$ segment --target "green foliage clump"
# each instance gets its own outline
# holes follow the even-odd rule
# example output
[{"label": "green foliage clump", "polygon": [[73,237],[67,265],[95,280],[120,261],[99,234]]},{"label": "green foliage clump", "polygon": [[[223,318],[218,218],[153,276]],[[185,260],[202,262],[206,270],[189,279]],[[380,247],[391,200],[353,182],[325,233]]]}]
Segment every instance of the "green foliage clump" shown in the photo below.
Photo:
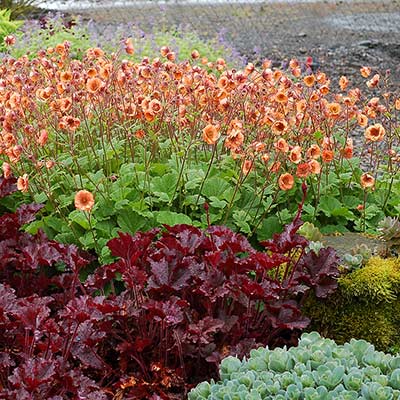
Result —
[{"label": "green foliage clump", "polygon": [[23,21],[12,21],[11,18],[11,10],[5,9],[0,9],[0,51],[5,51],[6,47],[5,43],[4,42],[4,38],[8,35],[10,35],[16,32],[18,28],[22,27]]},{"label": "green foliage clump", "polygon": [[304,313],[312,319],[312,329],[318,329],[322,333],[340,343],[347,341],[353,337],[362,338],[371,342],[380,350],[388,350],[394,347],[398,347],[400,343],[400,336],[398,327],[400,326],[400,302],[399,298],[400,288],[400,260],[396,258],[385,259],[378,257],[371,257],[365,266],[340,278],[338,290],[335,295],[323,301],[310,298],[305,303]]},{"label": "green foliage clump", "polygon": [[[184,27],[176,27],[172,29],[155,28],[151,33],[147,33],[130,24],[126,24],[103,26],[97,26],[91,21],[84,21],[81,17],[77,16],[66,18],[58,14],[53,16],[49,16],[39,21],[29,21],[19,30],[17,44],[10,49],[10,55],[16,58],[29,54],[34,57],[39,50],[51,48],[65,41],[70,42],[74,58],[82,59],[86,50],[92,47],[100,47],[108,53],[122,51],[125,57],[137,62],[146,57],[152,59],[160,56],[160,48],[167,45],[175,54],[178,61],[191,59],[192,50],[197,50],[201,56],[211,62],[215,62],[218,58],[223,58],[234,67],[242,66],[240,57],[235,55],[235,51],[219,43],[217,39],[203,39],[195,32]],[[135,51],[133,55],[125,55],[123,43],[127,37],[131,38]]]},{"label": "green foliage clump", "polygon": [[240,360],[234,357],[228,357],[223,360],[220,367],[221,382],[203,382],[189,393],[188,400],[234,400],[267,400],[271,399],[280,400],[290,399],[347,400],[365,399],[376,400],[400,399],[400,358],[376,351],[373,345],[364,340],[353,340],[343,345],[338,345],[332,340],[323,338],[316,332],[303,334],[297,347],[271,350],[267,348],[260,348],[252,351],[249,359]]},{"label": "green foliage clump", "polygon": [[15,18],[25,17],[35,11],[37,11],[37,7],[39,2],[36,0],[0,0],[0,10],[8,9],[10,13],[10,18],[14,20]]}]

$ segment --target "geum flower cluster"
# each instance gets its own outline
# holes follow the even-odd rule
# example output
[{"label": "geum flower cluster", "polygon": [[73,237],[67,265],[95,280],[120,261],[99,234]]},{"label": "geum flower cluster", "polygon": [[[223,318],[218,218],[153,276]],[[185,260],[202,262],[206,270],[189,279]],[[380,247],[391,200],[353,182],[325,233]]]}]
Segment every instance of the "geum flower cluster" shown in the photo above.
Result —
[{"label": "geum flower cluster", "polygon": [[[57,165],[59,155],[69,153],[73,158],[82,152],[95,159],[98,147],[103,148],[107,163],[112,158],[124,161],[133,160],[141,147],[134,144],[138,141],[152,151],[153,157],[161,154],[158,145],[168,140],[170,153],[183,150],[209,155],[218,148],[221,153],[230,153],[237,161],[243,177],[253,170],[257,170],[269,182],[276,182],[282,190],[290,190],[297,180],[302,180],[311,175],[318,175],[352,157],[354,152],[352,135],[353,131],[364,132],[365,146],[375,146],[385,140],[389,128],[390,134],[385,151],[397,161],[395,130],[393,124],[394,116],[400,108],[400,100],[390,93],[385,93],[382,99],[375,97],[363,101],[360,89],[351,87],[347,77],[340,78],[340,90],[332,92],[330,80],[321,72],[303,76],[298,62],[294,59],[290,62],[288,71],[272,70],[268,60],[259,69],[250,63],[241,71],[229,69],[222,58],[213,63],[201,58],[197,51],[193,51],[192,60],[176,63],[174,53],[166,47],[161,48],[160,57],[152,60],[145,58],[139,63],[130,62],[129,56],[134,50],[129,39],[125,43],[127,59],[115,54],[108,56],[99,48],[90,48],[82,61],[71,59],[69,42],[41,51],[34,60],[24,56],[19,59],[5,58],[0,66],[0,110],[2,129],[0,135],[0,154],[4,156],[3,172],[12,171],[20,176],[20,190],[27,191],[31,170],[26,163],[32,163],[37,171]],[[377,73],[366,83],[372,90],[381,82]],[[362,67],[361,74],[368,79],[372,70]],[[114,145],[118,142],[123,143],[124,152],[118,153]],[[111,156],[106,150],[111,146]]]}]

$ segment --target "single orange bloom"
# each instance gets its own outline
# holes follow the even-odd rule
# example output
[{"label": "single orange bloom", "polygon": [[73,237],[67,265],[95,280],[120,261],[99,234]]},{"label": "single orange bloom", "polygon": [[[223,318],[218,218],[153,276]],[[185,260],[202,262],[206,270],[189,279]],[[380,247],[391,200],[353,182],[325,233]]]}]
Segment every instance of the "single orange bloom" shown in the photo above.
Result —
[{"label": "single orange bloom", "polygon": [[342,154],[345,159],[351,159],[353,156],[353,148],[349,146],[347,146],[342,150]]},{"label": "single orange bloom", "polygon": [[302,113],[306,110],[307,106],[306,100],[303,99],[299,101],[296,104],[296,109],[297,113]]},{"label": "single orange bloom", "polygon": [[193,59],[198,59],[200,57],[200,53],[196,50],[193,50],[191,53],[192,60]]},{"label": "single orange bloom", "polygon": [[48,134],[47,130],[43,129],[40,132],[39,139],[38,137],[37,142],[40,146],[44,146],[47,142],[48,138]]},{"label": "single orange bloom", "polygon": [[372,88],[376,87],[379,83],[380,79],[380,75],[379,74],[375,74],[371,79],[366,82],[368,88]]},{"label": "single orange bloom", "polygon": [[280,103],[287,103],[288,99],[288,96],[283,92],[278,92],[275,97],[275,100]]},{"label": "single orange bloom", "polygon": [[301,152],[301,147],[299,146],[295,146],[290,152],[288,157],[290,161],[291,161],[296,164],[300,163],[302,157]]},{"label": "single orange bloom", "polygon": [[366,127],[368,124],[368,117],[366,115],[362,114],[358,114],[357,117],[357,121],[359,125],[359,126],[364,127]]},{"label": "single orange bloom", "polygon": [[29,185],[28,176],[29,175],[25,174],[23,176],[18,178],[17,183],[17,189],[21,191],[22,192],[26,193],[28,191]]},{"label": "single orange bloom", "polygon": [[224,144],[225,147],[234,150],[241,146],[243,144],[244,140],[244,136],[240,131],[236,130],[233,130],[227,137]]},{"label": "single orange bloom", "polygon": [[361,186],[365,189],[369,188],[373,188],[375,184],[375,180],[373,176],[367,173],[363,173],[361,176],[360,180]]},{"label": "single orange bloom", "polygon": [[286,153],[289,151],[289,146],[286,140],[282,138],[280,138],[276,143],[275,141],[274,146],[277,152],[281,152]]},{"label": "single orange bloom", "polygon": [[297,68],[293,68],[291,71],[291,72],[294,77],[299,78],[301,75],[301,68],[299,67],[295,67]]},{"label": "single orange bloom", "polygon": [[334,158],[334,152],[331,150],[327,150],[327,149],[322,151],[322,158],[323,162],[327,163],[331,162]]},{"label": "single orange bloom", "polygon": [[385,130],[383,126],[381,124],[377,123],[377,124],[371,126],[367,128],[364,135],[367,141],[372,142],[377,142],[382,141],[385,135]]},{"label": "single orange bloom", "polygon": [[301,163],[297,165],[296,174],[297,177],[302,178],[307,178],[311,172],[311,171],[310,167],[308,163]]},{"label": "single orange bloom", "polygon": [[326,96],[330,91],[330,89],[328,85],[324,85],[320,87],[319,92],[324,96]]},{"label": "single orange bloom", "polygon": [[4,178],[6,179],[10,178],[10,177],[12,173],[11,169],[10,164],[6,163],[8,162],[3,162],[2,166],[3,174]]},{"label": "single orange bloom", "polygon": [[284,120],[278,120],[273,123],[271,127],[272,132],[276,135],[278,135],[282,134],[286,131],[288,127],[288,123]]},{"label": "single orange bloom", "polygon": [[400,98],[398,99],[396,99],[395,102],[395,109],[399,111],[400,109]]},{"label": "single orange bloom", "polygon": [[89,93],[96,93],[102,89],[104,85],[104,83],[98,78],[94,77],[87,80],[86,87]]},{"label": "single orange bloom", "polygon": [[315,174],[319,174],[321,171],[321,166],[319,162],[317,160],[313,159],[308,162],[310,173]]},{"label": "single orange bloom", "polygon": [[340,115],[341,109],[341,108],[340,104],[336,103],[329,103],[328,106],[328,112],[330,115],[335,117]]},{"label": "single orange bloom", "polygon": [[306,86],[311,87],[314,85],[316,80],[314,75],[308,75],[303,78],[303,82],[304,82]]},{"label": "single orange bloom", "polygon": [[369,77],[372,71],[371,68],[367,67],[366,68],[365,66],[360,69],[360,74],[361,72],[362,77],[367,78]]},{"label": "single orange bloom", "polygon": [[341,90],[344,91],[347,87],[349,83],[349,82],[348,78],[345,76],[341,76],[339,80],[339,85]]},{"label": "single orange bloom", "polygon": [[281,190],[287,191],[288,190],[292,189],[294,185],[294,177],[289,173],[285,173],[281,175],[280,176],[278,180],[278,184]]},{"label": "single orange bloom", "polygon": [[251,160],[245,160],[242,166],[242,172],[246,175],[250,172],[253,167],[253,161]]},{"label": "single orange bloom", "polygon": [[86,211],[90,212],[92,209],[94,205],[94,197],[92,193],[86,190],[81,190],[76,193],[74,201],[75,207],[77,209],[82,211]]},{"label": "single orange bloom", "polygon": [[143,139],[145,136],[145,131],[141,129],[137,130],[135,133],[135,137],[139,139]]},{"label": "single orange bloom", "polygon": [[131,38],[127,38],[124,42],[125,52],[130,55],[133,55],[134,53],[134,49],[133,42]]},{"label": "single orange bloom", "polygon": [[160,113],[163,109],[163,108],[159,100],[155,99],[154,99],[150,101],[148,105],[148,108],[151,113],[156,114]]},{"label": "single orange bloom", "polygon": [[281,162],[280,161],[276,161],[272,163],[270,167],[270,171],[276,173],[274,172],[278,172],[278,170],[279,170],[281,166]]},{"label": "single orange bloom", "polygon": [[67,82],[72,80],[72,75],[71,71],[64,71],[62,72],[61,72],[60,76],[60,80],[63,82]]},{"label": "single orange bloom", "polygon": [[265,163],[267,163],[269,161],[270,157],[268,153],[264,153],[263,155],[262,153],[261,160]]},{"label": "single orange bloom", "polygon": [[306,153],[307,158],[312,159],[317,159],[321,156],[321,152],[320,147],[316,144],[314,144],[310,146]]},{"label": "single orange bloom", "polygon": [[220,136],[220,134],[216,126],[211,124],[208,124],[203,130],[203,139],[207,144],[214,145],[218,140]]},{"label": "single orange bloom", "polygon": [[96,76],[97,76],[98,73],[96,69],[94,68],[90,68],[87,72],[87,76],[90,78],[92,78]]}]

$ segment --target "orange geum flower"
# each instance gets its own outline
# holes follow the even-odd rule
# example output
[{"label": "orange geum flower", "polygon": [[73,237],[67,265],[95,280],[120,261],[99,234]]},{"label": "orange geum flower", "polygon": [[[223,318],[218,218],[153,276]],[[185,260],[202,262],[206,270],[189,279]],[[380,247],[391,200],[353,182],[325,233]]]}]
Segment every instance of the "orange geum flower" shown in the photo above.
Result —
[{"label": "orange geum flower", "polygon": [[369,77],[372,71],[371,68],[367,67],[366,68],[365,66],[360,69],[360,74],[361,72],[362,77],[367,78]]},{"label": "orange geum flower", "polygon": [[60,73],[60,78],[61,82],[67,82],[71,81],[73,76],[71,72],[71,71],[67,70],[69,71],[64,71]]},{"label": "orange geum flower", "polygon": [[2,167],[3,175],[5,179],[11,178],[10,177],[12,173],[11,169],[10,164],[6,163],[8,162],[3,162]]},{"label": "orange geum flower", "polygon": [[302,158],[301,151],[301,147],[299,146],[295,146],[290,152],[288,157],[290,161],[296,164],[300,163],[300,162]]},{"label": "orange geum flower", "polygon": [[76,193],[74,200],[74,204],[76,209],[89,212],[91,211],[95,203],[93,194],[90,192],[86,190],[81,190]]},{"label": "orange geum flower", "polygon": [[71,116],[64,116],[60,121],[58,125],[60,129],[64,129],[72,131],[75,131],[80,125],[80,120]]},{"label": "orange geum flower", "polygon": [[289,146],[286,140],[282,138],[280,138],[276,143],[275,141],[274,146],[277,152],[281,152],[286,153],[289,151]]},{"label": "orange geum flower", "polygon": [[347,77],[345,76],[341,76],[339,80],[339,84],[340,88],[342,91],[346,90],[347,86],[348,88],[349,81]]},{"label": "orange geum flower", "polygon": [[278,180],[278,184],[281,190],[286,191],[292,189],[294,185],[294,177],[289,173],[285,173],[281,175],[280,176]]},{"label": "orange geum flower", "polygon": [[200,57],[200,53],[196,50],[193,50],[191,53],[192,60],[193,58],[194,60],[199,58]]},{"label": "orange geum flower", "polygon": [[363,173],[360,178],[360,182],[361,186],[365,189],[369,188],[373,188],[375,184],[375,180],[373,176],[367,173]]},{"label": "orange geum flower", "polygon": [[320,157],[321,153],[320,147],[316,144],[312,144],[309,148],[306,153],[307,158],[312,159],[317,159]]},{"label": "orange geum flower", "polygon": [[238,130],[234,130],[229,134],[225,140],[224,146],[229,149],[234,150],[238,148],[243,144],[244,140],[244,136],[242,132]]},{"label": "orange geum flower", "polygon": [[297,113],[304,113],[307,107],[307,103],[306,100],[302,99],[296,103],[296,109]]},{"label": "orange geum flower", "polygon": [[368,124],[368,117],[364,114],[358,114],[357,117],[357,121],[359,125],[359,126],[364,127],[366,127]]},{"label": "orange geum flower", "polygon": [[326,149],[322,151],[322,158],[323,162],[327,163],[331,162],[334,158],[334,152],[332,150],[328,150]]},{"label": "orange geum flower", "polygon": [[286,120],[278,120],[274,122],[271,127],[272,132],[276,135],[280,135],[286,132],[288,128],[288,124]]},{"label": "orange geum flower", "polygon": [[275,161],[271,164],[270,169],[270,171],[275,173],[278,172],[281,167],[281,162],[279,161]]},{"label": "orange geum flower", "polygon": [[92,78],[98,75],[98,73],[97,69],[93,68],[90,68],[87,72],[87,76],[90,78]]},{"label": "orange geum flower", "polygon": [[399,111],[400,111],[400,98],[398,99],[396,99],[395,102],[395,109]]},{"label": "orange geum flower", "polygon": [[103,81],[96,77],[95,77],[88,79],[86,83],[86,88],[88,91],[88,92],[93,94],[96,93],[102,89],[104,85]]},{"label": "orange geum flower", "polygon": [[219,130],[218,130],[217,126],[210,124],[208,124],[203,130],[203,139],[207,144],[214,145],[218,140],[220,136]]},{"label": "orange geum flower", "polygon": [[343,158],[347,159],[351,159],[353,156],[353,147],[349,146],[345,146],[343,150],[342,151]]},{"label": "orange geum flower", "polygon": [[287,103],[288,99],[288,95],[287,97],[286,93],[282,92],[278,92],[275,96],[275,100],[279,103]]},{"label": "orange geum flower", "polygon": [[326,96],[330,91],[330,89],[328,85],[324,85],[320,87],[319,92],[324,96]]},{"label": "orange geum flower", "polygon": [[148,111],[153,114],[157,114],[161,112],[163,109],[163,108],[159,100],[155,99],[152,99],[148,104]]},{"label": "orange geum flower", "polygon": [[372,88],[376,87],[379,83],[380,79],[380,75],[379,74],[375,74],[371,79],[366,82],[368,88]]},{"label": "orange geum flower", "polygon": [[17,189],[21,191],[22,192],[26,193],[28,191],[29,185],[28,175],[26,174],[22,175],[24,176],[18,178],[17,181]]},{"label": "orange geum flower", "polygon": [[310,173],[315,174],[319,174],[321,171],[321,166],[319,162],[317,160],[313,159],[308,162]]},{"label": "orange geum flower", "polygon": [[254,162],[251,160],[245,160],[242,166],[242,171],[244,175],[246,175],[250,172],[253,167]]},{"label": "orange geum flower", "polygon": [[380,124],[378,123],[376,124],[368,127],[365,132],[364,136],[368,142],[377,142],[382,141],[386,133],[384,127]]},{"label": "orange geum flower", "polygon": [[125,52],[130,55],[133,55],[134,53],[134,48],[132,38],[127,38],[124,42],[124,44]]},{"label": "orange geum flower", "polygon": [[341,111],[341,107],[339,103],[330,103],[327,105],[328,109],[328,114],[331,116],[335,117],[339,116]]},{"label": "orange geum flower", "polygon": [[302,178],[307,178],[311,172],[310,168],[309,163],[301,163],[297,165],[296,174],[297,177]]},{"label": "orange geum flower", "polygon": [[303,81],[307,87],[311,87],[315,85],[316,80],[314,75],[308,75],[303,78]]},{"label": "orange geum flower", "polygon": [[40,132],[40,134],[37,140],[37,142],[40,146],[44,146],[47,142],[48,138],[48,134],[47,130],[43,129]]}]

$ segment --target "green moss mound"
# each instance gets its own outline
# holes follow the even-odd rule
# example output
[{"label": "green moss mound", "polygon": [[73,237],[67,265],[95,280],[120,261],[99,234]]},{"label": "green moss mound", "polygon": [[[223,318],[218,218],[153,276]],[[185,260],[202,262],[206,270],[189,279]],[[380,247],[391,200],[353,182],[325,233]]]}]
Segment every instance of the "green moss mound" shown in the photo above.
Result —
[{"label": "green moss mound", "polygon": [[312,320],[310,329],[317,330],[325,336],[333,339],[339,343],[343,343],[353,338],[364,339],[375,345],[377,349],[388,351],[400,348],[400,258],[383,259],[379,257],[372,257],[365,267],[343,276],[339,280],[339,287],[337,292],[325,301],[309,297],[304,306],[304,311]]}]

